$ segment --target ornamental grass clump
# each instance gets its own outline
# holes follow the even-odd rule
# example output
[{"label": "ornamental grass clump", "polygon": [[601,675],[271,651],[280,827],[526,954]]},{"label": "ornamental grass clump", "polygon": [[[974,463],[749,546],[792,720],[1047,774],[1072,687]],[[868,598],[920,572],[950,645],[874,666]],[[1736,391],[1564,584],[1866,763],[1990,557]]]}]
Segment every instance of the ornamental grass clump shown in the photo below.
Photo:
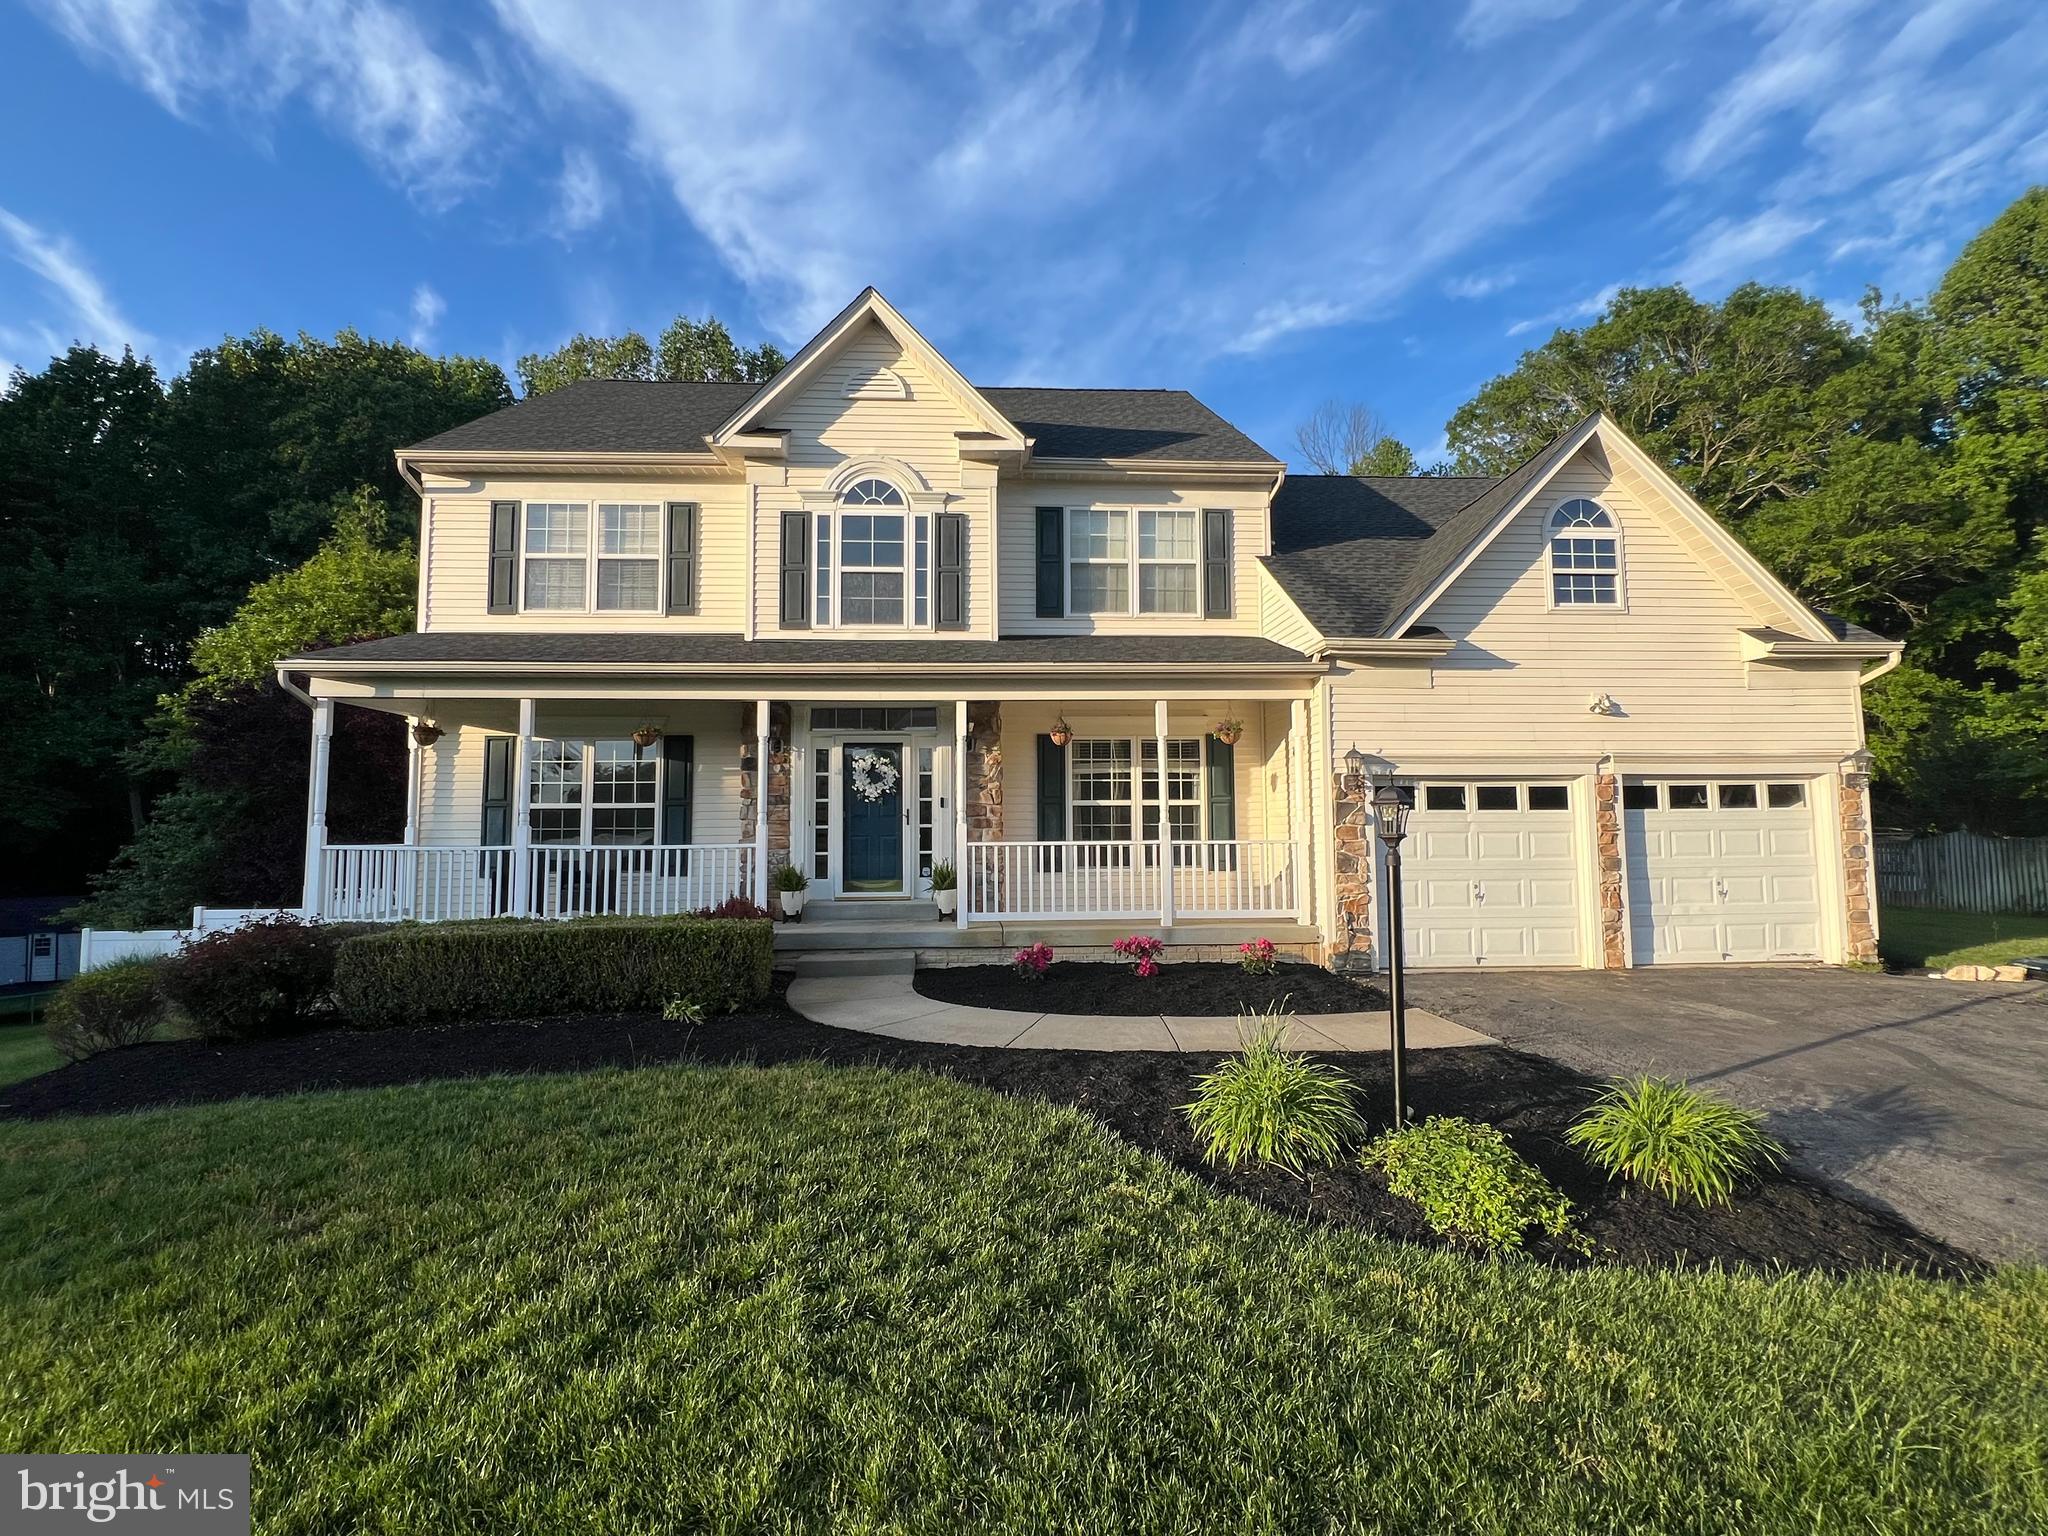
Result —
[{"label": "ornamental grass clump", "polygon": [[1442,1236],[1494,1253],[1518,1249],[1531,1226],[1562,1240],[1571,1238],[1570,1203],[1540,1172],[1517,1154],[1497,1127],[1456,1117],[1442,1116],[1384,1134],[1364,1149],[1361,1162],[1384,1173],[1391,1192],[1416,1203],[1432,1229]]},{"label": "ornamental grass clump", "polygon": [[1338,1069],[1281,1048],[1289,1020],[1278,1005],[1240,1024],[1242,1048],[1196,1080],[1197,1098],[1182,1107],[1208,1161],[1236,1168],[1247,1161],[1276,1165],[1300,1177],[1310,1168],[1333,1165],[1365,1130],[1347,1076]]},{"label": "ornamental grass clump", "polygon": [[1784,1159],[1783,1147],[1762,1129],[1762,1115],[1674,1079],[1646,1076],[1612,1082],[1565,1135],[1611,1178],[1620,1177],[1647,1186],[1676,1204],[1688,1198],[1702,1205],[1730,1203],[1735,1187],[1765,1167],[1777,1167]]}]

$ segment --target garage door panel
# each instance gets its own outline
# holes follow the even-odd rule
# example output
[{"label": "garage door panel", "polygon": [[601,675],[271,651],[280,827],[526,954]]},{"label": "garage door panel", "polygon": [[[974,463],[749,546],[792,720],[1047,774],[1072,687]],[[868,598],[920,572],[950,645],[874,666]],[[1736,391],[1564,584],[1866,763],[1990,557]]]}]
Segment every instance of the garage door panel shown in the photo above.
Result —
[{"label": "garage door panel", "polygon": [[[1718,786],[1745,780],[1718,780],[1708,808],[1666,809],[1669,790],[1659,791],[1656,804],[1631,807],[1623,813],[1627,857],[1626,880],[1634,958],[1637,963],[1700,963],[1818,958],[1822,936],[1811,802],[1773,808],[1759,786],[1722,793]],[[1701,777],[1665,782],[1699,783]]]},{"label": "garage door panel", "polygon": [[[1440,966],[1574,964],[1579,958],[1576,850],[1573,818],[1555,810],[1531,811],[1527,786],[1517,784],[1513,810],[1479,810],[1479,787],[1468,781],[1462,795],[1419,793],[1404,857],[1405,938],[1411,963]],[[1464,809],[1429,809],[1432,800],[1446,807],[1462,799]]]},{"label": "garage door panel", "polygon": [[1533,860],[1571,865],[1575,855],[1574,836],[1568,828],[1538,828],[1526,833],[1526,854]]},{"label": "garage door panel", "polygon": [[1711,859],[1717,851],[1714,829],[1702,826],[1675,826],[1667,829],[1663,850],[1665,857],[1688,859]]},{"label": "garage door panel", "polygon": [[1759,828],[1741,828],[1717,829],[1718,855],[1724,859],[1762,859],[1765,855],[1764,832]]},{"label": "garage door panel", "polygon": [[1570,876],[1533,876],[1529,882],[1529,902],[1532,907],[1550,911],[1569,910],[1575,904],[1576,882]]},{"label": "garage door panel", "polygon": [[1673,875],[1663,882],[1666,888],[1664,904],[1670,907],[1713,907],[1717,902],[1717,881],[1712,874]]},{"label": "garage door panel", "polygon": [[1764,874],[1729,871],[1722,876],[1719,885],[1719,895],[1722,902],[1732,907],[1762,907],[1771,901],[1770,887],[1771,882]]},{"label": "garage door panel", "polygon": [[1774,858],[1811,859],[1813,852],[1813,841],[1810,831],[1802,828],[1796,829],[1772,829],[1767,845],[1770,856]]},{"label": "garage door panel", "polygon": [[1418,842],[1419,850],[1425,863],[1430,864],[1469,862],[1473,856],[1473,839],[1467,829],[1441,830],[1432,828],[1424,830]]},{"label": "garage door panel", "polygon": [[1462,879],[1426,879],[1420,882],[1419,890],[1413,892],[1403,891],[1411,907],[1417,906],[1430,911],[1468,911],[1477,905],[1471,881]]},{"label": "garage door panel", "polygon": [[1772,875],[1769,882],[1768,899],[1772,904],[1780,906],[1818,906],[1818,890],[1816,878],[1808,875],[1792,874]]}]

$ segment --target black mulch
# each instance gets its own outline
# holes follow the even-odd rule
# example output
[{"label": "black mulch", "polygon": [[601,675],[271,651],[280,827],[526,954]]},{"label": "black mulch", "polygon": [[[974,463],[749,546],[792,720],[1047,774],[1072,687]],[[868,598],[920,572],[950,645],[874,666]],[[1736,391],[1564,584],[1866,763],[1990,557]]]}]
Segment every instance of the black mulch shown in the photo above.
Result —
[{"label": "black mulch", "polygon": [[1154,977],[1139,977],[1128,963],[1054,962],[1039,979],[1026,980],[1008,964],[919,968],[912,979],[917,993],[943,1002],[1000,1009],[1108,1016],[1159,1014],[1176,1016],[1233,1015],[1244,1009],[1257,1014],[1277,1004],[1303,1015],[1385,1009],[1386,995],[1367,982],[1304,964],[1283,964],[1273,976],[1250,975],[1234,963],[1163,961]]},{"label": "black mulch", "polygon": [[[1389,1194],[1377,1175],[1342,1167],[1303,1181],[1273,1170],[1211,1168],[1201,1160],[1178,1108],[1217,1055],[1030,1051],[903,1042],[815,1025],[786,1010],[779,998],[759,1011],[689,1027],[642,1015],[365,1032],[326,1030],[286,1039],[227,1047],[182,1041],[130,1046],[0,1089],[0,1118],[29,1119],[511,1073],[561,1073],[689,1060],[766,1065],[808,1060],[929,1070],[987,1087],[1082,1108],[1131,1141],[1219,1188],[1306,1220],[1348,1225],[1424,1245],[1438,1242],[1411,1205]],[[1411,1060],[1409,1103],[1418,1114],[1457,1114],[1497,1124],[1574,1201],[1579,1227],[1595,1245],[1591,1261],[1537,1239],[1531,1251],[1562,1266],[1601,1262],[1646,1266],[1714,1262],[1842,1273],[1883,1266],[1946,1276],[1981,1275],[1984,1265],[1899,1221],[1786,1172],[1768,1176],[1727,1211],[1680,1207],[1606,1183],[1562,1142],[1562,1131],[1590,1096],[1591,1081],[1548,1059],[1495,1046],[1414,1052]],[[1337,1056],[1382,1124],[1388,1098],[1386,1059],[1363,1054]]]}]

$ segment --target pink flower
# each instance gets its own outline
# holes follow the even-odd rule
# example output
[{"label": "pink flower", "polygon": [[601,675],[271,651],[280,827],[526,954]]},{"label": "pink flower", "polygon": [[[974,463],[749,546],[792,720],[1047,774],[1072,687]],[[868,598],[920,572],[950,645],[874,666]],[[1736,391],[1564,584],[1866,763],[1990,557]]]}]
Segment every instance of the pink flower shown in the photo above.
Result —
[{"label": "pink flower", "polygon": [[1136,962],[1133,969],[1141,978],[1157,975],[1159,968],[1156,958],[1164,949],[1163,941],[1154,937],[1142,935],[1133,935],[1114,942],[1111,947],[1114,953]]}]

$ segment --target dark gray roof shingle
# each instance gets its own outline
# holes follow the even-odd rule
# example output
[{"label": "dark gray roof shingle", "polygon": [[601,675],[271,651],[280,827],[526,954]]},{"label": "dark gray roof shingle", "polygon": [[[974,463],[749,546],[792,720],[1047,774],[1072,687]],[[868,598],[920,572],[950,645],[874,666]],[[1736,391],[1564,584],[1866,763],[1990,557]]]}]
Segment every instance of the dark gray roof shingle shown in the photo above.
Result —
[{"label": "dark gray roof shingle", "polygon": [[1394,599],[1433,537],[1473,500],[1497,483],[1489,477],[1369,477],[1302,475],[1287,478],[1273,506],[1273,553],[1264,562],[1283,588],[1324,636],[1353,637],[1376,635],[1395,610]]},{"label": "dark gray roof shingle", "polygon": [[1308,665],[1304,655],[1274,641],[1254,636],[1135,635],[1020,636],[996,641],[957,639],[879,640],[829,638],[746,640],[739,635],[651,631],[616,633],[490,631],[416,633],[340,646],[292,658],[290,664],[318,670],[320,663],[336,661],[579,664],[630,666],[784,667],[794,665],[1037,666],[1056,667],[1080,664],[1177,667],[1249,664],[1302,668]]},{"label": "dark gray roof shingle", "polygon": [[[703,453],[706,437],[757,394],[761,386],[707,382],[588,380],[539,395],[411,446],[409,452]],[[1098,458],[1280,463],[1185,390],[990,388],[981,392],[1026,435],[1035,438],[1037,455],[1054,458]]]}]

